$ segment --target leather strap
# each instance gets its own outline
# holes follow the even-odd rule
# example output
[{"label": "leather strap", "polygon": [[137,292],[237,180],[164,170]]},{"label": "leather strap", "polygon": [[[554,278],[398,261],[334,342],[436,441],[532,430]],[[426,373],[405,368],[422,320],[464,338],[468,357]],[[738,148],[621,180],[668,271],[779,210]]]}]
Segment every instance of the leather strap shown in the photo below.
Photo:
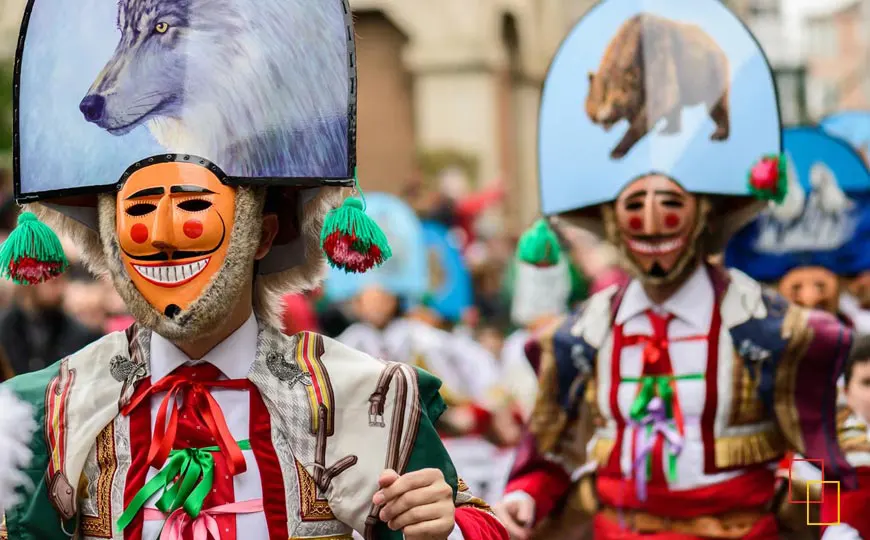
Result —
[{"label": "leather strap", "polygon": [[680,519],[673,519],[642,512],[627,510],[618,510],[612,507],[602,507],[601,514],[609,520],[625,523],[625,526],[637,533],[653,533],[670,532],[707,538],[736,539],[742,538],[749,533],[757,521],[770,513],[761,509],[724,513],[719,515]]}]

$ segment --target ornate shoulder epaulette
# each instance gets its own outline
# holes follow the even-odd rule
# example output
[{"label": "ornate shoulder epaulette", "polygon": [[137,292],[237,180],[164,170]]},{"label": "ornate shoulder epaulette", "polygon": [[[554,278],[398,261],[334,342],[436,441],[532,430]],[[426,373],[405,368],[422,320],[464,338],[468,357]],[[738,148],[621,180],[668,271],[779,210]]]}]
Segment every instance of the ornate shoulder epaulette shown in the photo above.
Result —
[{"label": "ornate shoulder epaulette", "polygon": [[769,414],[773,414],[774,392],[776,370],[789,344],[789,333],[783,330],[789,316],[790,304],[781,296],[766,290],[759,298],[763,303],[767,316],[763,318],[750,318],[746,321],[730,328],[730,332],[736,354],[741,358],[756,387],[765,410]]}]

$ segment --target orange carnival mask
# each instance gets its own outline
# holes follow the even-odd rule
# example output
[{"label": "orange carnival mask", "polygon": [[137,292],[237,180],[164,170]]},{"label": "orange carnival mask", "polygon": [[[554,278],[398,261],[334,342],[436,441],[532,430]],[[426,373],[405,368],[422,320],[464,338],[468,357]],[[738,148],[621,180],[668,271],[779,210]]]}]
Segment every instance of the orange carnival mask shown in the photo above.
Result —
[{"label": "orange carnival mask", "polygon": [[233,229],[236,190],[223,184],[208,167],[189,162],[170,162],[148,165],[130,174],[117,196],[116,221],[122,261],[134,285],[149,303],[168,317],[173,317],[199,297],[222,266],[227,255],[230,233]]},{"label": "orange carnival mask", "polygon": [[646,275],[653,278],[665,278],[677,272],[687,253],[691,253],[698,225],[699,210],[698,200],[669,178],[660,175],[652,174],[636,180],[621,192],[615,203],[615,223],[619,240],[634,263]]}]

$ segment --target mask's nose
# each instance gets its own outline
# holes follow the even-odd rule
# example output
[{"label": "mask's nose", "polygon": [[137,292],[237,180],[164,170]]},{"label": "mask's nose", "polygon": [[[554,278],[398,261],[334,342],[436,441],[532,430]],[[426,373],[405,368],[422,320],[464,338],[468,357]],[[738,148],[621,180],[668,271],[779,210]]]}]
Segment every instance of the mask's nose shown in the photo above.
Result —
[{"label": "mask's nose", "polygon": [[173,226],[171,201],[168,197],[164,197],[158,202],[153,226],[152,245],[155,249],[171,252],[177,250]]}]

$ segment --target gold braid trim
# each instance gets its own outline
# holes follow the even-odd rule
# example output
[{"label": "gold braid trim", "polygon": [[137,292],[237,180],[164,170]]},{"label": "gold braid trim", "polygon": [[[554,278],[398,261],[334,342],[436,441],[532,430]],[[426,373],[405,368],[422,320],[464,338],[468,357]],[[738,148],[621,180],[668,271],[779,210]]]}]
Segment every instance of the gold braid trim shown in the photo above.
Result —
[{"label": "gold braid trim", "polygon": [[8,540],[8,535],[6,525],[6,519],[5,514],[0,514],[0,517],[2,517],[2,520],[0,520],[0,540]]},{"label": "gold braid trim", "polygon": [[782,336],[788,343],[776,370],[774,389],[774,411],[777,422],[790,448],[800,454],[805,454],[805,445],[801,435],[800,425],[795,404],[797,368],[805,356],[814,336],[812,330],[808,324],[808,310],[790,304],[783,321]]},{"label": "gold braid trim", "polygon": [[[545,334],[540,337],[541,351],[539,382],[539,388],[534,408],[530,420],[529,429],[536,438],[539,452],[543,454],[549,453],[554,451],[564,431],[567,421],[567,416],[565,412],[556,400],[559,393],[559,383],[554,352],[553,340],[557,327],[554,326]],[[570,381],[562,381],[566,384],[570,384]]]},{"label": "gold braid trim", "polygon": [[455,503],[455,508],[465,508],[463,507],[473,508],[494,515],[490,506],[483,500],[473,495],[470,491],[467,485],[462,478],[459,478],[456,498]]},{"label": "gold braid trim", "polygon": [[715,462],[717,467],[724,468],[757,464],[772,460],[782,456],[786,449],[786,442],[781,432],[774,426],[762,432],[744,435],[717,438],[715,442]]}]

